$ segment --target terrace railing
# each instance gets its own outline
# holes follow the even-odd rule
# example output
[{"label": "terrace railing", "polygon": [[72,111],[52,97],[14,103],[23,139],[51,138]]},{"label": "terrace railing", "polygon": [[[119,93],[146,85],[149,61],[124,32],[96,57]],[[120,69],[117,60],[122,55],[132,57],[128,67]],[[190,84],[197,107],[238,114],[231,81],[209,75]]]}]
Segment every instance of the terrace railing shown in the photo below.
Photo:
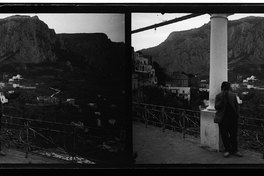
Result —
[{"label": "terrace railing", "polygon": [[[155,105],[151,104],[137,103],[133,102],[132,107],[132,111],[133,119],[144,123],[146,127],[151,124],[156,126],[161,127],[162,131],[165,131],[165,129],[171,129],[174,131],[181,132],[184,139],[187,133],[188,134],[196,137],[200,137],[200,111],[197,111],[164,106]],[[246,149],[256,151],[262,153],[264,152],[263,147],[264,149],[264,119],[252,118],[241,116],[239,120],[239,146]]]},{"label": "terrace railing", "polygon": [[144,123],[145,123],[146,128],[149,124],[152,124],[161,127],[162,131],[164,131],[167,129],[172,129],[173,131],[177,131],[182,132],[184,139],[186,135],[187,134],[191,134],[197,137],[199,136],[200,130],[200,112],[198,111],[189,110],[170,107],[154,105],[149,104],[137,103],[133,103],[132,107],[133,117],[134,120],[138,120]]},{"label": "terrace railing", "polygon": [[[120,143],[123,143],[122,138],[124,141],[125,135],[125,131],[117,129],[107,129],[96,127],[81,126],[73,123],[71,124],[61,123],[20,117],[16,117],[4,114],[1,120],[2,125],[1,134],[1,141],[7,147],[15,146],[13,147],[20,149],[25,152],[25,157],[27,158],[29,153],[47,154],[48,156],[52,156],[51,152],[55,155],[61,154],[61,156],[67,156],[61,159],[67,160],[71,162],[78,163],[85,163],[89,164],[96,163],[104,163],[104,161],[100,161],[96,159],[92,159],[86,156],[82,157],[79,150],[80,143],[84,142],[87,139],[94,141],[101,141],[99,142],[110,140],[116,137],[120,138]],[[90,152],[94,152],[92,147]],[[57,152],[52,152],[55,150]]]},{"label": "terrace railing", "polygon": [[264,119],[262,119],[250,117],[241,116],[240,118],[239,125],[239,146],[241,146],[243,148],[255,151],[262,153],[264,153]]}]

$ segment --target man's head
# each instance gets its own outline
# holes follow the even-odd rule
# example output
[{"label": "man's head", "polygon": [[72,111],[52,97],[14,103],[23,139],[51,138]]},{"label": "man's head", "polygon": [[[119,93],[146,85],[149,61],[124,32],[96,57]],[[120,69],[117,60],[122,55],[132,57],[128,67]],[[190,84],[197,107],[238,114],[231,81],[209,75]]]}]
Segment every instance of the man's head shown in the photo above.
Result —
[{"label": "man's head", "polygon": [[226,91],[231,90],[231,86],[229,82],[225,81],[223,83],[222,81],[221,89],[222,91]]}]

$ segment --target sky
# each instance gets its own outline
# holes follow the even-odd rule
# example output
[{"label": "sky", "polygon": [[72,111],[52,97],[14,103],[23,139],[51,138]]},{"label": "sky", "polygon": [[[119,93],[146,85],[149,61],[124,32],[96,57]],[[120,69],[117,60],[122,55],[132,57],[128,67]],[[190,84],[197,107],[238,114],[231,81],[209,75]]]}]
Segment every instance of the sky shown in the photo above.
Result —
[{"label": "sky", "polygon": [[[168,37],[171,32],[176,31],[180,31],[187,30],[195,28],[198,28],[207,23],[210,21],[210,16],[209,14],[205,14],[200,16],[199,16],[185,20],[175,23],[160,27],[156,29],[152,29],[132,34],[131,39],[132,46],[133,46],[135,51],[141,50],[142,49],[156,46],[163,42]],[[181,13],[182,14],[176,13],[164,14],[158,13],[132,13],[131,18],[131,29],[133,30],[147,26],[163,22],[163,21],[170,20],[182,16],[189,15],[186,13],[187,14]],[[249,16],[259,16],[264,17],[264,14],[233,14],[228,17],[229,22],[230,21],[235,20]]]},{"label": "sky", "polygon": [[90,13],[82,14],[78,13],[72,14],[69,13],[65,14],[59,13],[61,14],[48,14],[33,13],[29,14],[0,14],[0,18],[3,18],[14,15],[23,15],[34,16],[36,15],[50,27],[48,28],[54,29],[56,33],[105,33],[111,41],[118,42],[125,42],[125,18],[124,14],[106,14],[100,13],[94,14]]}]

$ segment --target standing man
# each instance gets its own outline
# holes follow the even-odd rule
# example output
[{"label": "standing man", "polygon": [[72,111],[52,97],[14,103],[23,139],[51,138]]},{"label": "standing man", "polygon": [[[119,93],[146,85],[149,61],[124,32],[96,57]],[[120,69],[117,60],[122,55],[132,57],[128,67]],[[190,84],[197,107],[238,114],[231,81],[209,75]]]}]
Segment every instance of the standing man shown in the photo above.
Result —
[{"label": "standing man", "polygon": [[222,122],[219,123],[219,128],[223,143],[225,148],[224,157],[228,157],[232,154],[237,156],[242,157],[242,154],[238,151],[237,144],[238,121],[239,117],[239,107],[236,94],[231,91],[231,87],[229,82],[224,81],[221,86],[221,91],[220,93],[216,95],[215,102],[215,108],[217,112],[216,113],[222,114]]}]

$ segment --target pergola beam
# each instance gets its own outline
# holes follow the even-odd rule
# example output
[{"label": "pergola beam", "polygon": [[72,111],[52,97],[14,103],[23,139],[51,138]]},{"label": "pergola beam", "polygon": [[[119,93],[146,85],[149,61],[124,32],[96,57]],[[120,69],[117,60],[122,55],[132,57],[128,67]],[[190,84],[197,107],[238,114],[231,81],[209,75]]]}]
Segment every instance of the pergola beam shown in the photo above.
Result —
[{"label": "pergola beam", "polygon": [[204,14],[191,14],[189,15],[188,15],[177,18],[163,22],[156,24],[141,28],[131,31],[131,35],[132,34],[144,31],[155,28],[159,27],[173,23],[185,20],[191,18],[203,15]]}]

